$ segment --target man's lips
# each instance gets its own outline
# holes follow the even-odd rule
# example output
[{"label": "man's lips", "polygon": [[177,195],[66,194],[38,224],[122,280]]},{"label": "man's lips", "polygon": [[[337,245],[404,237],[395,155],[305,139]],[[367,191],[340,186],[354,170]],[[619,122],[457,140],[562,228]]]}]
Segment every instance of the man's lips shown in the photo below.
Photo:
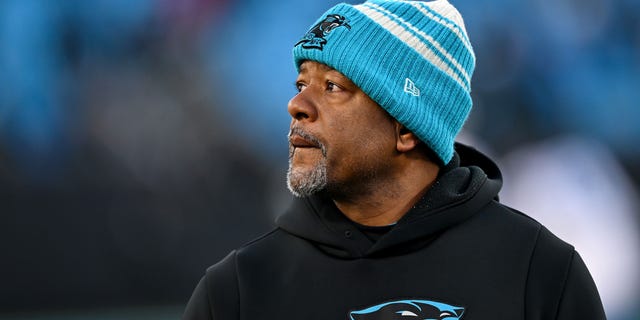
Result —
[{"label": "man's lips", "polygon": [[296,148],[319,148],[320,146],[316,143],[312,141],[306,139],[299,135],[292,135],[289,139],[291,145]]}]

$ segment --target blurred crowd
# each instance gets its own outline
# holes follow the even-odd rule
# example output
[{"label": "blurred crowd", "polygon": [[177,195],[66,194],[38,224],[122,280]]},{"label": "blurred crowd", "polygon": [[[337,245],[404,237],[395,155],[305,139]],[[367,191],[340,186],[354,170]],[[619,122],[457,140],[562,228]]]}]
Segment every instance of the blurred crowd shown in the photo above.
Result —
[{"label": "blurred crowd", "polygon": [[[0,265],[0,316],[14,312],[141,305],[183,305],[207,266],[213,264],[233,248],[269,229],[274,218],[290,201],[285,185],[288,121],[286,102],[295,92],[291,47],[321,13],[339,1],[176,0],[1,0],[0,7],[0,249],[4,256]],[[588,264],[600,288],[610,320],[636,319],[640,313],[640,207],[638,193],[640,182],[640,125],[640,0],[496,0],[490,1],[450,0],[463,14],[478,60],[473,82],[474,109],[461,138],[497,158],[505,172],[505,192],[501,200],[532,215],[574,245]]]}]

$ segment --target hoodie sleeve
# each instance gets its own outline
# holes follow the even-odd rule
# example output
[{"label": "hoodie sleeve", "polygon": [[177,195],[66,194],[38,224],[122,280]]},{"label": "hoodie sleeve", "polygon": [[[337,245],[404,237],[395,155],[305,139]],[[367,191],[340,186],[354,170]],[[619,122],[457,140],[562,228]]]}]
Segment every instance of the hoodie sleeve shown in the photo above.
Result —
[{"label": "hoodie sleeve", "polygon": [[574,251],[573,256],[559,306],[557,320],[588,319],[597,320],[606,319],[601,300],[595,284],[586,266],[578,253]]},{"label": "hoodie sleeve", "polygon": [[213,320],[212,315],[211,309],[208,300],[208,295],[206,285],[206,275],[200,281],[196,287],[187,305],[184,313],[182,319],[185,320]]},{"label": "hoodie sleeve", "polygon": [[186,307],[182,320],[223,320],[238,319],[239,309],[239,294],[236,269],[236,253],[234,250],[226,257],[216,264],[208,268],[205,275],[200,281],[196,287]]}]

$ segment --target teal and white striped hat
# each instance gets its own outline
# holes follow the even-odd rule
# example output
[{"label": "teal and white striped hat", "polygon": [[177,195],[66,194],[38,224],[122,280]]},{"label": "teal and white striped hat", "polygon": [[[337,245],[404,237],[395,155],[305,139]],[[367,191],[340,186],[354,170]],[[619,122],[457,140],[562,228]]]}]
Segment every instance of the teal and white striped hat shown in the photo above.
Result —
[{"label": "teal and white striped hat", "polygon": [[296,69],[304,60],[313,60],[327,65],[339,71],[350,79],[392,116],[414,133],[436,153],[445,164],[452,158],[454,140],[468,116],[472,106],[472,100],[470,95],[472,74],[475,66],[475,57],[460,14],[447,0],[426,1],[405,1],[371,0],[358,5],[339,4],[331,8],[320,18],[294,47],[293,53]]}]

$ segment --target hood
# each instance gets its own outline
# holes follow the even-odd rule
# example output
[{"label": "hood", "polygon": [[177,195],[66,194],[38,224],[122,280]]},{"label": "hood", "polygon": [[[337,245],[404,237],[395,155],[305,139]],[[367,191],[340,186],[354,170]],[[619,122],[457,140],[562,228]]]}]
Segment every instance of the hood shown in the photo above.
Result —
[{"label": "hood", "polygon": [[499,191],[502,185],[502,176],[496,164],[486,156],[475,149],[456,142],[454,156],[451,162],[444,167],[433,185],[425,194],[386,234],[375,242],[358,230],[357,225],[340,212],[331,199],[323,195],[295,199],[289,209],[277,218],[276,223],[279,228],[298,237],[308,240],[327,253],[337,257],[348,259],[385,256],[403,254],[420,248],[426,245],[441,232],[471,217],[492,200],[497,200]]}]

